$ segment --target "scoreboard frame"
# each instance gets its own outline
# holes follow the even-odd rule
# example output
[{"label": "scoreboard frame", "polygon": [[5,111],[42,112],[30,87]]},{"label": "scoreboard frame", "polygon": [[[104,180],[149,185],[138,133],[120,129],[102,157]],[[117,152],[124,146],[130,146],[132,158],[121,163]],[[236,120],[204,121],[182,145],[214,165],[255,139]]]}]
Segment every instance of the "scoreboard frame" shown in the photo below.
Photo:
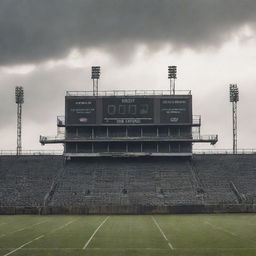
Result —
[{"label": "scoreboard frame", "polygon": [[[103,126],[152,125],[192,125],[192,95],[163,95],[141,96],[134,96],[65,96],[65,122],[66,126]],[[107,112],[111,110],[113,112]]]}]

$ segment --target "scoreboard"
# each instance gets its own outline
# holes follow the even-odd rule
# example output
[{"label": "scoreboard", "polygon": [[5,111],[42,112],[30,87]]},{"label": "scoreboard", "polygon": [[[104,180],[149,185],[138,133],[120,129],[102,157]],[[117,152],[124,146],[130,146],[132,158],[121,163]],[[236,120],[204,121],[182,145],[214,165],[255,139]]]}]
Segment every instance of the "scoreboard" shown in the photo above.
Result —
[{"label": "scoreboard", "polygon": [[90,125],[126,125],[155,124],[191,124],[192,120],[192,95],[178,95],[162,96],[106,96],[102,97],[82,96],[66,96],[65,107],[65,116],[66,126],[72,126],[79,125],[77,126]]},{"label": "scoreboard", "polygon": [[153,107],[153,102],[152,98],[130,98],[118,97],[116,98],[103,98],[102,102],[103,110],[103,120],[102,118],[103,123],[114,124],[135,124],[152,123],[154,122]]}]

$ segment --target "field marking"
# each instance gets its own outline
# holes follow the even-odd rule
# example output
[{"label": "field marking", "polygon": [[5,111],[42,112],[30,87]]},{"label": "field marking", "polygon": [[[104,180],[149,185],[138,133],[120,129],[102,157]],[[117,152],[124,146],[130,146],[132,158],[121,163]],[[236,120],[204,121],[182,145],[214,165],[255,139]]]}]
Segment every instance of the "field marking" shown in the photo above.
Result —
[{"label": "field marking", "polygon": [[105,218],[93,233],[89,239],[86,243],[83,248],[83,250],[85,250],[93,238],[97,232],[104,224],[109,218],[111,216],[109,216]]},{"label": "field marking", "polygon": [[254,242],[255,244],[256,240],[250,238],[246,238],[242,237],[235,233],[223,228],[213,224],[207,221],[204,222],[213,228],[213,229],[220,230],[224,232],[240,239],[240,240],[244,240]]},{"label": "field marking", "polygon": [[48,220],[40,222],[30,225],[31,226],[25,226],[25,227],[14,231],[7,234],[8,235],[10,235],[24,230],[29,229],[32,227],[42,224],[46,222],[48,222]]},{"label": "field marking", "polygon": [[[8,253],[2,256],[6,256],[10,255],[26,246],[26,245],[31,244],[31,243],[44,237],[46,235],[40,235],[40,236],[35,238],[28,242],[15,249]],[[56,231],[64,228],[74,222],[76,220],[71,220],[73,221],[68,221],[70,222],[66,223],[63,225],[50,231],[49,233],[52,233]],[[38,225],[42,223],[46,222],[48,221],[44,221],[44,222],[37,223],[31,226],[33,226]],[[24,229],[20,229],[19,231],[21,231],[25,229],[24,227]]]},{"label": "field marking", "polygon": [[26,246],[27,245],[33,242],[42,238],[43,236],[44,238],[44,235],[40,235],[42,236],[37,237],[26,243],[15,249],[8,253],[2,256],[6,256],[10,255]]},{"label": "field marking", "polygon": [[[125,248],[127,247],[119,248],[111,248],[105,247],[107,248],[101,247],[103,248],[94,247],[96,248],[87,248],[87,250],[125,250],[123,249],[128,250],[160,250],[169,251],[169,249],[159,248],[155,248],[147,247],[143,248],[139,247],[133,247]],[[47,250],[45,251],[50,250],[48,251],[55,250],[84,250],[80,247],[81,248],[73,247],[53,248],[40,248],[28,247],[26,248],[22,248],[22,250]],[[16,248],[0,248],[0,252],[2,250],[12,250]]]},{"label": "field marking", "polygon": [[155,216],[151,216],[156,226],[159,230],[162,235],[167,242],[170,249],[173,250],[175,249],[171,243],[167,238],[163,231],[159,225],[154,217]]},{"label": "field marking", "polygon": [[[175,247],[175,250],[202,250],[200,251],[207,250],[221,250],[225,251],[230,250],[256,250],[256,247],[204,247]],[[162,248],[140,247],[127,247],[129,248],[124,247],[118,248],[100,247],[95,247],[91,248],[87,248],[87,250],[112,250],[110,251],[119,250],[158,250],[169,251],[169,249]],[[48,251],[55,250],[83,250],[80,246],[79,248],[75,247],[69,247],[57,248],[51,247],[53,248],[33,247],[29,247],[25,248],[20,249],[24,251],[27,250],[32,250],[30,251],[37,250],[46,250],[44,251],[50,250]],[[7,250],[13,250],[17,248],[0,248],[0,251]]]},{"label": "field marking", "polygon": [[52,233],[62,229],[71,224],[78,219],[74,219],[66,223],[61,226],[54,229],[49,232],[50,233]]},{"label": "field marking", "polygon": [[211,223],[207,221],[205,221],[205,223],[213,228],[213,229],[220,230],[231,235],[236,237],[241,238],[241,237],[234,233],[230,231],[218,226]]}]

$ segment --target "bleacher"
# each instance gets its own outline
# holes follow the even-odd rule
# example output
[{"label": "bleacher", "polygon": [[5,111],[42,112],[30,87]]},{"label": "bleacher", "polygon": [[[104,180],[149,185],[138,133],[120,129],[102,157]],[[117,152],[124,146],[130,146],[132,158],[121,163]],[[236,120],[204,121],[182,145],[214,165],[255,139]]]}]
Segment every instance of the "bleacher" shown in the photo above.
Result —
[{"label": "bleacher", "polygon": [[41,156],[22,156],[18,157],[14,156],[0,156],[0,206],[41,206],[44,204],[44,200],[45,196],[49,190],[54,178],[61,169],[63,165],[63,161],[61,157]]},{"label": "bleacher", "polygon": [[95,206],[163,206],[238,204],[245,203],[251,204],[256,202],[256,155],[194,155],[192,160],[181,158],[104,158],[72,159],[64,164],[62,156],[24,156],[20,157],[10,156],[0,156],[0,206],[42,206],[46,205],[55,207],[84,206],[88,207]]},{"label": "bleacher", "polygon": [[239,193],[245,197],[248,202],[256,202],[256,155],[198,155],[194,157],[193,163],[201,180],[202,180],[206,194],[205,200],[207,204],[228,203],[237,203],[238,200],[235,194],[231,188],[231,182],[233,182],[237,189]]},{"label": "bleacher", "polygon": [[163,159],[156,161],[156,159],[144,159],[107,159],[95,161],[96,160],[79,160],[68,162],[63,173],[58,182],[58,185],[51,200],[50,205],[55,206],[82,205],[157,205],[166,205],[164,204],[175,205],[192,204],[196,203],[196,197],[190,180],[191,176],[188,160],[171,159]]}]

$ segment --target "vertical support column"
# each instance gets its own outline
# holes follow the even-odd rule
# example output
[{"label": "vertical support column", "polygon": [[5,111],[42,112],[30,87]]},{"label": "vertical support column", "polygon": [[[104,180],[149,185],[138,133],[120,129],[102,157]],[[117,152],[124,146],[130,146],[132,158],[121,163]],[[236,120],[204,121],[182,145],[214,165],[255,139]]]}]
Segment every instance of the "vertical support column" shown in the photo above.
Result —
[{"label": "vertical support column", "polygon": [[175,79],[170,79],[170,94],[175,95]]},{"label": "vertical support column", "polygon": [[22,125],[21,119],[22,113],[22,106],[19,102],[19,104],[17,104],[17,151],[17,155],[20,155],[22,150],[22,140],[21,136],[23,135],[21,135]]},{"label": "vertical support column", "polygon": [[237,154],[237,102],[232,102],[232,106],[233,118],[233,153],[236,154]]},{"label": "vertical support column", "polygon": [[95,138],[95,134],[94,127],[92,127],[92,134],[91,132],[92,138]]}]

